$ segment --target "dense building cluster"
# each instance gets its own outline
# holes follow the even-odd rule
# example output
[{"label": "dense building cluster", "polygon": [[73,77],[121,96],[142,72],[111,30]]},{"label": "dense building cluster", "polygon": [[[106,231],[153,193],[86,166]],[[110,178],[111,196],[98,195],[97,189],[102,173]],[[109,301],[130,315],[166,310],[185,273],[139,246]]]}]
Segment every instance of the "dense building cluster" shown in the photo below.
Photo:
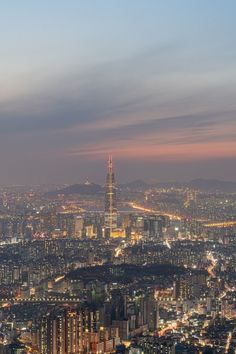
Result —
[{"label": "dense building cluster", "polygon": [[23,187],[1,188],[0,195],[0,353],[68,354],[103,353],[158,353],[162,354],[193,353],[234,353],[236,349],[236,221],[236,193],[197,190],[189,187],[156,187],[138,183],[116,186],[112,162],[110,157],[105,188],[88,182],[83,185],[48,187]]}]

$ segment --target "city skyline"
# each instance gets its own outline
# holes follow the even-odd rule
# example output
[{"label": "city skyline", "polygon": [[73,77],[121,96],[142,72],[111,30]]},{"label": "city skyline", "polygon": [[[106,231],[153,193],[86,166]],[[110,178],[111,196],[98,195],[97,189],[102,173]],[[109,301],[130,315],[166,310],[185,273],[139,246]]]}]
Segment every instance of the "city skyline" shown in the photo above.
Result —
[{"label": "city skyline", "polygon": [[161,181],[184,181],[196,178],[213,178],[236,181],[236,146],[235,91],[236,87],[234,34],[236,29],[234,18],[236,7],[235,2],[188,1],[184,0],[168,3],[155,1],[137,2],[131,0],[115,2],[97,1],[91,3],[84,1],[72,1],[67,5],[63,1],[32,3],[25,1],[0,4],[1,53],[0,124],[0,162],[1,166],[0,185],[23,184],[77,183],[88,179],[101,184],[104,179],[104,165],[108,154],[112,153],[116,163],[119,182],[123,183],[137,179]]},{"label": "city skyline", "polygon": [[0,354],[236,354],[236,70],[235,23],[236,2],[232,0],[138,0],[56,0],[46,1],[13,0],[0,3],[0,283]]},{"label": "city skyline", "polygon": [[236,2],[232,0],[92,0],[55,0],[47,1],[13,0],[0,3],[0,288],[0,354],[236,354],[236,70],[235,23]]}]

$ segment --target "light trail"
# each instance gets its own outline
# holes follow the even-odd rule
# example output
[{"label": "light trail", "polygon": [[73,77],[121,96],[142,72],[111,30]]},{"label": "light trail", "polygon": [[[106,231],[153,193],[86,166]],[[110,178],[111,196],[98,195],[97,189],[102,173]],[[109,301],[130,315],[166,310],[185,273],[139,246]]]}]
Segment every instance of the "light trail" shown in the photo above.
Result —
[{"label": "light trail", "polygon": [[225,354],[227,354],[231,343],[232,337],[232,332],[229,332],[226,343],[225,350]]},{"label": "light trail", "polygon": [[[158,213],[169,217],[170,219],[175,220],[183,220],[186,218],[185,217],[175,214],[173,214],[166,212],[150,208],[144,207],[141,205],[134,202],[129,202],[128,205],[134,209],[149,213]],[[216,227],[217,228],[222,228],[231,227],[235,225],[236,225],[236,221],[228,221],[212,222],[208,221],[208,223],[206,219],[198,219],[198,218],[194,220],[198,222],[206,222],[202,225],[205,227],[208,228]]]},{"label": "light trail", "polygon": [[171,245],[169,241],[167,240],[166,239],[164,244],[170,249],[171,249]]},{"label": "light trail", "polygon": [[217,262],[217,261],[213,256],[211,252],[209,252],[207,256],[207,258],[211,263],[211,264],[207,269],[207,270],[209,274],[212,278],[215,278],[216,276],[215,272],[213,271],[216,266]]},{"label": "light trail", "polygon": [[115,250],[115,254],[114,255],[115,257],[119,257],[120,256],[122,252],[122,249],[119,245]]},{"label": "light trail", "polygon": [[211,223],[203,224],[204,227],[209,228],[214,227],[218,228],[222,228],[223,226],[223,228],[230,227],[236,225],[236,221],[226,221],[222,222],[215,222]]},{"label": "light trail", "polygon": [[55,278],[55,283],[56,283],[64,279],[65,277],[65,275],[61,275],[63,276],[57,276],[59,277]]},{"label": "light trail", "polygon": [[178,324],[176,323],[172,323],[174,324],[169,324],[165,327],[159,331],[158,330],[158,334],[160,337],[165,335],[167,333],[165,332],[176,330],[178,326]]},{"label": "light trail", "polygon": [[128,203],[131,208],[142,211],[149,213],[156,213],[164,215],[170,217],[170,219],[177,220],[182,220],[182,218],[178,215],[172,214],[158,210],[153,209],[144,207],[140,205],[133,202]]}]

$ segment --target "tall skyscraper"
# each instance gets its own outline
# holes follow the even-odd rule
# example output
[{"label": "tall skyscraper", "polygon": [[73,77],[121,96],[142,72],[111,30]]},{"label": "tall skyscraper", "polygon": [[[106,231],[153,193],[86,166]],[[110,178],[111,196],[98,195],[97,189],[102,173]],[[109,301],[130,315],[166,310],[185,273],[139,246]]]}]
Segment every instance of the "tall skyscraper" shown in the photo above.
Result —
[{"label": "tall skyscraper", "polygon": [[144,221],[144,230],[146,237],[148,237],[149,240],[153,240],[161,242],[163,241],[163,228],[165,227],[166,221],[164,216],[155,214],[153,215],[149,215]]},{"label": "tall skyscraper", "polygon": [[113,165],[112,156],[109,156],[108,163],[108,168],[106,182],[105,204],[105,223],[106,235],[110,237],[112,236],[112,231],[114,231],[117,227],[117,211],[116,196],[115,175],[114,177]]}]

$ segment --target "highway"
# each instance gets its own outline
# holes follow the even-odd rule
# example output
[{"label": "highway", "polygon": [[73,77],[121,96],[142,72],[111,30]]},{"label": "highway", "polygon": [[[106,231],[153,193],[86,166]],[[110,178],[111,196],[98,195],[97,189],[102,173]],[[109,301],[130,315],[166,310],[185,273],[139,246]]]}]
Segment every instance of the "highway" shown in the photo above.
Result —
[{"label": "highway", "polygon": [[[150,208],[144,207],[141,205],[134,202],[128,202],[129,206],[137,210],[149,213],[153,213],[160,214],[166,216],[167,216],[172,220],[184,220],[184,218],[186,217],[175,214],[173,214],[163,211],[157,210]],[[208,222],[204,219],[195,219],[196,221],[201,222],[205,222],[203,225],[204,227],[209,228],[224,228],[231,227],[236,225],[236,221],[224,221],[214,222],[209,220]]]},{"label": "highway", "polygon": [[236,225],[236,221],[223,221],[219,222],[214,222],[203,224],[204,227],[209,228],[222,228],[231,227],[235,225]]},{"label": "highway", "polygon": [[208,272],[211,277],[214,278],[216,277],[216,275],[214,271],[215,266],[216,268],[217,261],[213,256],[213,255],[210,251],[207,255],[207,258],[211,263],[207,269]]},{"label": "highway", "polygon": [[153,209],[144,207],[141,205],[135,203],[135,202],[131,202],[127,204],[134,209],[149,213],[153,213],[160,214],[166,216],[167,216],[172,220],[180,220],[183,218],[178,215],[172,214],[158,210]]}]

